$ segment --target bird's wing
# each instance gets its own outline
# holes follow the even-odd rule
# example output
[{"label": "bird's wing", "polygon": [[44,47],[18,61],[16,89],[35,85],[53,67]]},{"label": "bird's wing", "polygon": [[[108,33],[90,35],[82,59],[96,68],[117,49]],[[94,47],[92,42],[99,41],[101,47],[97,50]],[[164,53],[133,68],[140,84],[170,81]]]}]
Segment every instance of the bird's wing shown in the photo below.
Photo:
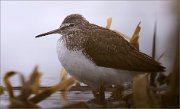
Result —
[{"label": "bird's wing", "polygon": [[132,71],[149,72],[155,72],[164,71],[164,67],[162,67],[159,63],[154,60],[149,56],[145,54],[140,52],[128,42],[121,36],[115,32],[112,31],[104,28],[100,28],[102,29],[92,29],[94,30],[90,33],[88,34],[90,35],[88,39],[85,44],[84,48],[83,53],[98,66],[106,67],[111,68],[126,70]]}]

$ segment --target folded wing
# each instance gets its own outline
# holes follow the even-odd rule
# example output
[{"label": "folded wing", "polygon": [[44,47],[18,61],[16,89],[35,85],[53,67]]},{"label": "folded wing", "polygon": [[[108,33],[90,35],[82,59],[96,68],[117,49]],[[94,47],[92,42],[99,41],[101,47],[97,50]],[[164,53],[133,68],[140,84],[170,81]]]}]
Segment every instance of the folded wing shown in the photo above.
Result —
[{"label": "folded wing", "polygon": [[86,42],[84,46],[84,48],[83,53],[90,59],[98,66],[106,67],[111,68],[126,70],[132,71],[147,72],[159,72],[164,71],[164,67],[162,66],[156,61],[149,56],[141,52],[140,52],[128,42],[121,36],[115,32],[112,31],[104,28],[99,28],[95,29],[92,29],[94,30],[90,33],[89,34],[90,36]]}]

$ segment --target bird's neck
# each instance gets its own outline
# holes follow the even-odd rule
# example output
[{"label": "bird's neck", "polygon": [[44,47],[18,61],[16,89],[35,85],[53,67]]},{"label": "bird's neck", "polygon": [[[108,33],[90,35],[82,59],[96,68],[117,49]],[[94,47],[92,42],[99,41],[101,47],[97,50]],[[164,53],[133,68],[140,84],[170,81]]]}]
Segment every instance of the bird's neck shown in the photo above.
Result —
[{"label": "bird's neck", "polygon": [[68,32],[68,33],[63,35],[62,38],[62,39],[65,44],[67,48],[67,49],[75,51],[82,50],[84,46],[85,42],[87,38],[87,35],[85,35],[86,33],[81,30],[77,30],[79,31],[74,31]]}]

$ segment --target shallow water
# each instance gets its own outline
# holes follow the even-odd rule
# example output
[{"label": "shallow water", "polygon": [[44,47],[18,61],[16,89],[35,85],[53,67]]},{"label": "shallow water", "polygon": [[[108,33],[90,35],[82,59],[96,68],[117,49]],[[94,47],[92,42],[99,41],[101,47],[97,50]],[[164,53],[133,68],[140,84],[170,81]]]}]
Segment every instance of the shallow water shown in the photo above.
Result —
[{"label": "shallow water", "polygon": [[[87,102],[88,100],[93,99],[93,95],[92,95],[91,91],[71,91],[67,93],[68,100],[67,100],[66,104],[69,103],[73,103],[81,101]],[[62,107],[63,105],[63,104],[60,97],[61,93],[62,92],[57,92],[53,94],[45,100],[39,103],[38,102],[38,106],[40,106],[42,108],[53,108]],[[0,108],[2,109],[7,108],[8,104],[9,106],[9,101],[7,92],[6,92],[1,96],[0,97],[0,104],[1,102]],[[15,90],[14,93],[17,95],[19,92],[19,90]],[[110,95],[110,93],[106,93],[106,97],[109,97]]]}]

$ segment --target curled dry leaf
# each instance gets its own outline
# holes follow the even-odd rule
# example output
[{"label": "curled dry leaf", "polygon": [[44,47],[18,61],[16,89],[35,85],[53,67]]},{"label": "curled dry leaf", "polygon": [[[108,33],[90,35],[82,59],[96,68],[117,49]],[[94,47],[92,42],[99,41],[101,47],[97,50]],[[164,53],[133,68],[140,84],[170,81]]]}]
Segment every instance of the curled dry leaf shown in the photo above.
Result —
[{"label": "curled dry leaf", "polygon": [[154,94],[150,88],[148,80],[148,75],[146,74],[142,74],[137,76],[133,79],[133,96],[134,106],[137,108],[147,108],[160,107],[160,99]]},{"label": "curled dry leaf", "polygon": [[10,103],[9,107],[12,108],[25,108],[29,107],[33,108],[38,107],[36,104],[27,100],[31,93],[30,92],[32,91],[29,91],[30,89],[24,86],[22,86],[22,88],[19,96],[14,96],[13,90],[10,80],[9,82],[10,77],[14,76],[15,74],[19,74],[19,75],[21,79],[22,85],[26,85],[27,85],[24,79],[23,75],[20,74],[16,72],[12,71],[8,72],[7,72],[4,77],[4,79],[3,77],[4,83],[10,98],[9,99]]},{"label": "curled dry leaf", "polygon": [[[75,78],[73,77],[72,77],[61,82],[54,86],[47,89],[43,90],[40,92],[38,92],[39,88],[39,84],[41,75],[38,71],[36,66],[32,74],[30,76],[29,80],[25,80],[23,75],[16,72],[11,71],[6,73],[3,79],[4,81],[4,83],[10,97],[9,100],[10,100],[10,104],[9,107],[12,108],[25,108],[29,107],[32,108],[39,107],[36,104],[50,96],[52,94],[59,90],[65,90],[75,82]],[[10,80],[9,82],[10,77],[15,76],[13,75],[17,74],[21,77],[20,78],[22,84],[22,88],[21,88],[19,96],[14,96],[13,90]],[[34,93],[36,94],[32,97],[29,96]]]},{"label": "curled dry leaf", "polygon": [[11,71],[9,72],[7,72],[3,78],[4,83],[6,87],[6,89],[8,93],[10,98],[14,98],[14,95],[12,86],[9,80],[9,78],[16,74],[15,72]]},{"label": "curled dry leaf", "polygon": [[27,100],[28,99],[30,95],[34,93],[34,94],[38,94],[40,78],[41,74],[42,73],[38,72],[38,67],[36,66],[31,74],[29,78],[29,80],[25,81],[24,76],[20,74],[19,73],[20,77],[22,86],[20,96],[19,94],[19,99],[23,101],[23,100]]}]

